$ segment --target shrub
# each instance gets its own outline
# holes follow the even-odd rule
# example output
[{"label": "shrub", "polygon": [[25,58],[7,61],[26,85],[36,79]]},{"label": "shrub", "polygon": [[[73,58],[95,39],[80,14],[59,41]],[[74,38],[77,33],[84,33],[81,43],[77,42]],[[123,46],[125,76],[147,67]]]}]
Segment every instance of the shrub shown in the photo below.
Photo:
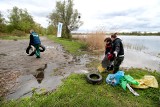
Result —
[{"label": "shrub", "polygon": [[22,36],[26,36],[25,32],[23,31],[18,30],[14,30],[13,32],[12,30],[12,34],[15,36],[21,37]]}]

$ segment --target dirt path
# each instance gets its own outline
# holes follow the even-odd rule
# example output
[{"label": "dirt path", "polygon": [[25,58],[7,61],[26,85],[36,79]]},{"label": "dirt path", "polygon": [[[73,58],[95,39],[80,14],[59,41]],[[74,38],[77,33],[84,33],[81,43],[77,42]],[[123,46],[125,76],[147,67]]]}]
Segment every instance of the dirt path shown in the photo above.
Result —
[{"label": "dirt path", "polygon": [[29,56],[25,53],[25,49],[27,48],[29,40],[16,40],[18,41],[10,40],[0,40],[0,92],[0,96],[6,96],[7,99],[16,99],[25,96],[32,95],[32,92],[33,88],[40,91],[40,90],[44,89],[48,91],[55,89],[60,84],[62,79],[66,77],[71,73],[74,72],[79,73],[83,72],[87,72],[87,69],[85,65],[89,60],[88,56],[86,55],[85,55],[80,58],[71,56],[63,50],[62,46],[53,42],[49,40],[45,37],[41,37],[42,44],[46,47],[46,51],[42,53],[41,52],[41,57],[42,58],[38,59],[34,56]]}]

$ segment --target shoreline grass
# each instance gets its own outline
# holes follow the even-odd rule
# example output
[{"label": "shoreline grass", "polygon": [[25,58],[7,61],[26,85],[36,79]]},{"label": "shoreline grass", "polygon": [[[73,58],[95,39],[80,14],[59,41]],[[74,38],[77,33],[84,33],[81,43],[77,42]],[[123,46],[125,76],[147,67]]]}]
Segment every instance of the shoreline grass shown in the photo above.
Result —
[{"label": "shoreline grass", "polygon": [[52,40],[57,43],[61,44],[64,48],[65,50],[73,55],[81,55],[87,52],[84,51],[87,49],[87,44],[83,43],[85,42],[80,42],[77,40],[72,40],[61,38],[56,38],[58,37],[51,35],[46,36],[51,40]]},{"label": "shoreline grass", "polygon": [[[105,79],[107,77],[108,73],[102,73],[103,78],[103,82],[102,83],[98,85],[94,85],[90,84],[86,81],[86,75],[84,74],[72,74],[64,80],[63,84],[60,86],[58,88],[55,92],[50,93],[47,95],[40,95],[36,94],[32,96],[34,97],[28,98],[24,98],[17,100],[12,100],[8,102],[3,102],[2,107],[17,107],[15,106],[26,107],[30,106],[33,107],[61,107],[65,106],[74,107],[107,107],[105,106],[112,107],[122,106],[129,107],[158,107],[160,103],[160,88],[156,88],[138,89],[133,89],[141,95],[137,97],[133,95],[128,89],[125,91],[119,86],[114,87],[110,85],[106,84]],[[146,70],[138,69],[130,69],[126,71],[125,72],[126,76],[128,74],[135,78],[140,78],[145,75],[151,75],[155,76],[159,84],[160,82],[160,73],[154,72],[150,72]]]}]

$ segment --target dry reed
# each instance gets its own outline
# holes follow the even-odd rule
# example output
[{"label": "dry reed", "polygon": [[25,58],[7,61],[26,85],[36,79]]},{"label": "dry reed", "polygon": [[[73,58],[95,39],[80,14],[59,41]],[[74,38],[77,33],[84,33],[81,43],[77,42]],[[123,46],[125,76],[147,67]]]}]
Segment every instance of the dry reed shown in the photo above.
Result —
[{"label": "dry reed", "polygon": [[106,32],[105,32],[102,30],[97,30],[97,31],[90,33],[85,34],[87,35],[78,35],[73,37],[77,38],[82,41],[86,43],[88,47],[88,50],[91,51],[100,52],[104,51],[104,49],[105,45],[104,40],[106,37]]}]

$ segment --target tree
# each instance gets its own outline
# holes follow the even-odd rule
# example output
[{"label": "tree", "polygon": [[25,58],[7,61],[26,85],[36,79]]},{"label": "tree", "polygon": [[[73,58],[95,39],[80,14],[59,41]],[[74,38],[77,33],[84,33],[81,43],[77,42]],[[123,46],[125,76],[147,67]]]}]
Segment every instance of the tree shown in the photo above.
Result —
[{"label": "tree", "polygon": [[28,10],[19,9],[19,8],[15,6],[16,7],[12,7],[14,8],[10,11],[9,17],[9,21],[10,31],[12,32],[14,30],[18,30],[23,31],[28,33],[30,29],[32,29],[35,25],[35,23],[31,15],[28,15],[30,14],[26,11]]},{"label": "tree", "polygon": [[62,37],[64,38],[68,38],[68,39],[72,38],[71,33],[71,31],[78,29],[83,23],[84,22],[80,21],[80,14],[79,14],[77,9],[73,9],[73,0],[64,1],[66,0],[62,1],[64,2],[60,1],[57,1],[56,4],[56,9],[54,10],[53,11],[49,16],[49,18],[51,22],[52,25],[57,26],[58,24],[58,22],[62,22],[63,24],[62,33]]},{"label": "tree", "polygon": [[56,35],[57,30],[56,26],[50,25],[47,27],[47,34],[50,35]]},{"label": "tree", "polygon": [[0,11],[0,32],[3,33],[5,32],[6,26],[5,22],[5,18],[3,18],[3,16]]}]

